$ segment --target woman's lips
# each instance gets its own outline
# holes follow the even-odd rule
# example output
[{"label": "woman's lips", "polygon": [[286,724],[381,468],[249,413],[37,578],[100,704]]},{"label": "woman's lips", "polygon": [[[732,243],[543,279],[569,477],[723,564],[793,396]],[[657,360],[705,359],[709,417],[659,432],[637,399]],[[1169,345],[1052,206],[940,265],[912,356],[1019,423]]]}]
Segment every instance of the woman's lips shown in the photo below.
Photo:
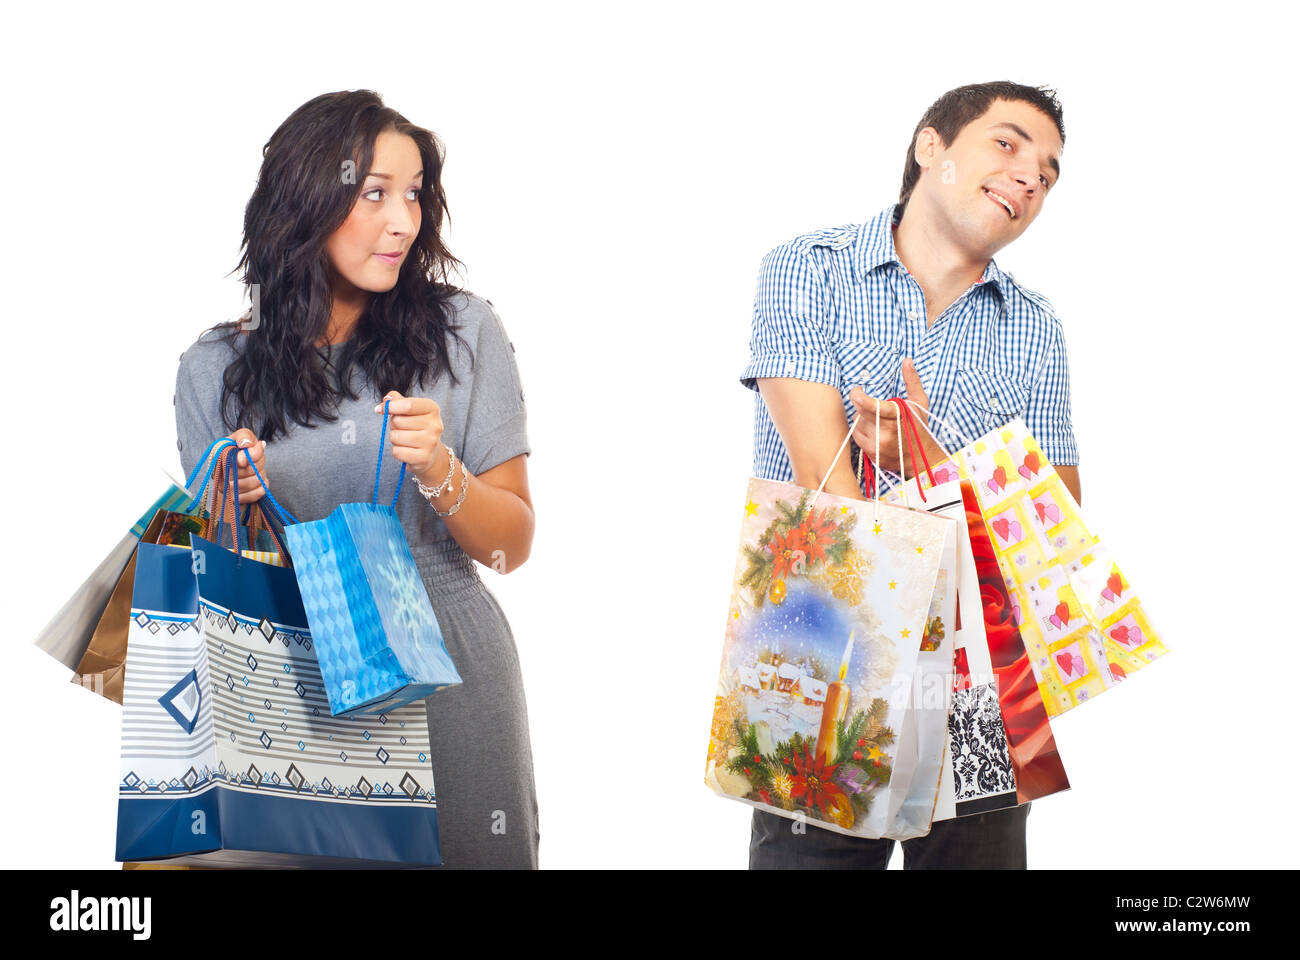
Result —
[{"label": "woman's lips", "polygon": [[401,254],[397,253],[389,255],[379,254],[374,254],[374,256],[389,265],[397,265],[401,259]]}]

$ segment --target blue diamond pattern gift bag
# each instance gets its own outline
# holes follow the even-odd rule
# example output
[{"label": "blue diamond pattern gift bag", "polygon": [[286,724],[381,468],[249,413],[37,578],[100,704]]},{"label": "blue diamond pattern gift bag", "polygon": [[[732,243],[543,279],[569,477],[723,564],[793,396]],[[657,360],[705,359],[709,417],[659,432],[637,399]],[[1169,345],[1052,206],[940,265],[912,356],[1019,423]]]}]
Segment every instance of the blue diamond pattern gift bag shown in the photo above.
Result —
[{"label": "blue diamond pattern gift bag", "polygon": [[[324,520],[287,524],[285,529],[304,606],[317,646],[318,656],[332,714],[336,716],[372,715],[421,699],[461,679],[445,647],[442,633],[395,509],[397,493],[389,506],[377,504],[388,412],[386,400],[373,502],[341,504]],[[398,478],[398,494],[405,474],[405,463]]]},{"label": "blue diamond pattern gift bag", "polygon": [[[292,568],[263,562],[241,553],[239,529],[233,529],[234,550],[224,547],[220,522],[214,542],[192,533],[189,547],[145,543],[138,547],[125,671],[117,832],[117,859],[225,866],[433,866],[441,863],[436,802],[425,707],[416,703],[372,718],[331,717],[314,643]],[[273,533],[279,517],[267,505],[254,504]],[[226,476],[236,476],[233,446]]]}]

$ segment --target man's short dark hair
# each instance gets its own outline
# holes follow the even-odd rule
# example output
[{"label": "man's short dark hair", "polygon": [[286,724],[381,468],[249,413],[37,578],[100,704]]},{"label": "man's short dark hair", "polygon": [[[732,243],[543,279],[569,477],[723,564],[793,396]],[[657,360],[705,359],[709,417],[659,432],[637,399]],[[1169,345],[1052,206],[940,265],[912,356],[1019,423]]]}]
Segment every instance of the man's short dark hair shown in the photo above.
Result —
[{"label": "man's short dark hair", "polygon": [[1033,87],[1006,81],[965,85],[948,91],[930,106],[916,127],[907,151],[899,203],[904,209],[920,176],[921,168],[914,158],[915,145],[920,132],[927,127],[934,127],[944,146],[949,146],[969,123],[983,115],[996,99],[1027,103],[1037,108],[1054,122],[1064,145],[1065,137],[1062,109],[1055,90],[1047,87]]}]

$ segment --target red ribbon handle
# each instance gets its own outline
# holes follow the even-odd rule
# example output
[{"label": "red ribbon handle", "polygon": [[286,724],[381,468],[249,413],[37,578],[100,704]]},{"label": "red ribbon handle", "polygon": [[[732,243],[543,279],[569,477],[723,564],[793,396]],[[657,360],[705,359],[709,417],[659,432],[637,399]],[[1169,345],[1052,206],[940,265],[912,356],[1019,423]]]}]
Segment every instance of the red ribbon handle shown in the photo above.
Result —
[{"label": "red ribbon handle", "polygon": [[889,400],[897,406],[899,413],[899,428],[907,444],[908,452],[911,456],[913,466],[916,471],[914,478],[923,503],[927,501],[920,480],[920,472],[916,468],[918,458],[924,466],[928,481],[932,487],[937,485],[912,413],[904,398],[896,397]]},{"label": "red ribbon handle", "polygon": [[[910,453],[914,468],[918,459],[923,464],[930,486],[938,486],[936,481],[916,424],[914,415],[904,398],[896,397],[884,402],[893,402],[899,411],[899,429]],[[877,479],[874,467],[865,450],[861,450],[864,492],[869,499],[874,499]],[[924,491],[920,483],[919,470],[915,478],[922,501],[926,502]]]}]

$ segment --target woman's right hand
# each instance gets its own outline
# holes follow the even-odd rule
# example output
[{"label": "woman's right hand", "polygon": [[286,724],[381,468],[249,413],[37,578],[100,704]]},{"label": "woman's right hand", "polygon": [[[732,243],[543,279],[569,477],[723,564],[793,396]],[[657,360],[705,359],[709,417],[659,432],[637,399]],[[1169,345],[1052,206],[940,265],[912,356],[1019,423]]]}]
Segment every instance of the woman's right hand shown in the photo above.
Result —
[{"label": "woman's right hand", "polygon": [[269,483],[265,462],[265,443],[258,440],[252,431],[246,428],[240,428],[228,437],[242,448],[237,456],[238,472],[238,490],[241,503],[251,503],[262,499],[266,492],[249,462],[249,456],[262,478]]}]

